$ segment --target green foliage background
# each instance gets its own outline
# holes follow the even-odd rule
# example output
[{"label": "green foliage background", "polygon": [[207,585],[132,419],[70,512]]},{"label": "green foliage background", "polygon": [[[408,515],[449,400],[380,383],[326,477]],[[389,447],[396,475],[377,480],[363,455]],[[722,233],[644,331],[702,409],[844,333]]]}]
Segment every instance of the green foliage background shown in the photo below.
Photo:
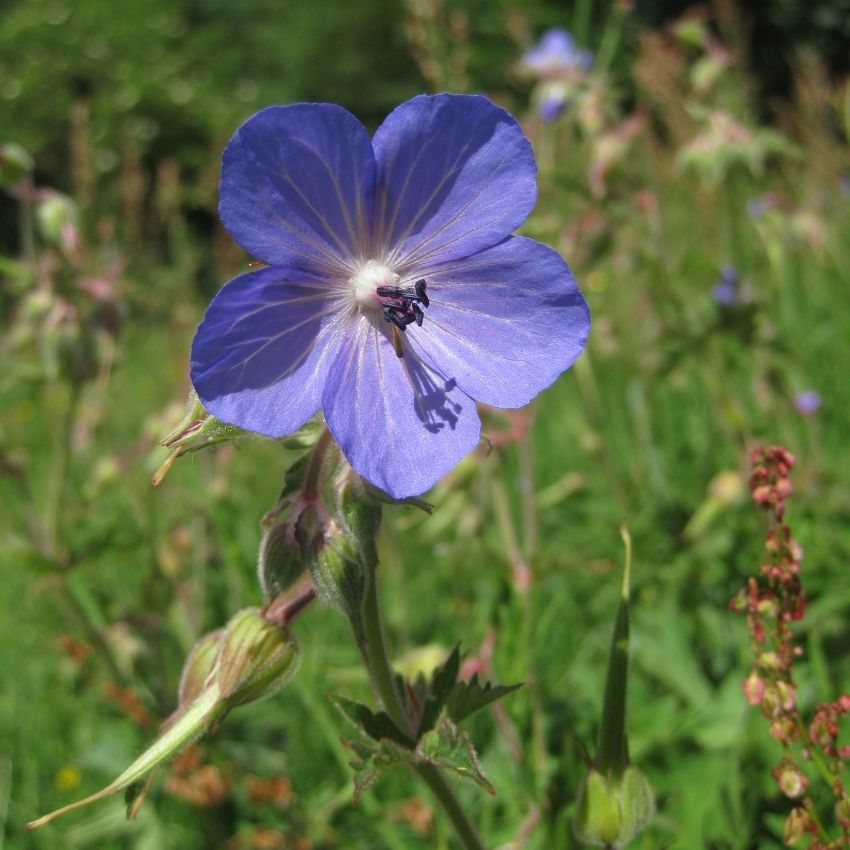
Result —
[{"label": "green foliage background", "polygon": [[[339,101],[373,128],[393,105],[425,88],[487,91],[523,117],[540,162],[540,202],[524,232],[560,247],[591,303],[595,326],[587,353],[530,411],[526,438],[499,440],[512,424],[491,413],[485,424],[494,449],[471,456],[431,494],[435,515],[388,509],[381,545],[389,639],[398,659],[416,665],[414,650],[454,645],[486,658],[494,680],[529,684],[470,728],[499,797],[460,787],[490,845],[544,850],[576,847],[568,822],[584,767],[580,749],[594,742],[622,558],[618,527],[625,522],[634,540],[633,660],[629,712],[632,758],[650,775],[660,812],[636,848],[774,848],[789,806],[769,774],[781,751],[740,692],[750,661],[744,622],[728,612],[728,598],[758,569],[764,525],[744,492],[747,450],[755,441],[784,442],[799,458],[788,518],[805,550],[804,581],[811,604],[800,630],[799,699],[805,709],[850,689],[847,562],[850,557],[850,347],[850,200],[838,180],[848,174],[846,83],[830,81],[812,57],[794,59],[795,83],[774,122],[786,141],[776,146],[757,124],[765,106],[739,51],[744,31],[717,20],[711,26],[736,57],[708,89],[695,85],[693,69],[703,54],[671,35],[647,35],[637,18],[591,4],[394,2],[383,0],[338,5],[327,14],[315,3],[134,0],[120,8],[103,0],[25,0],[0,9],[0,142],[18,141],[37,159],[36,181],[72,195],[79,207],[83,257],[72,262],[37,233],[53,287],[46,304],[33,295],[13,197],[4,193],[0,213],[3,337],[0,400],[0,606],[0,819],[2,848],[255,848],[270,831],[287,848],[451,847],[449,831],[411,776],[393,773],[353,807],[343,725],[324,693],[334,691],[369,700],[369,688],[341,616],[314,605],[296,624],[305,659],[297,678],[274,699],[234,712],[200,752],[228,788],[208,805],[193,803],[162,775],[136,821],[126,822],[121,801],[108,801],[28,836],[25,821],[104,785],[138,753],[173,707],[182,660],[198,636],[259,599],[254,573],[260,517],[274,502],[288,457],[277,444],[254,439],[180,459],[156,491],[148,482],[166,454],[155,442],[179,418],[190,336],[211,293],[248,261],[214,222],[219,150],[238,123],[266,103],[303,99]],[[613,70],[597,100],[582,101],[556,125],[541,126],[515,61],[546,25],[570,26]],[[726,111],[753,133],[756,155],[685,165],[681,152],[705,128],[698,109]],[[725,309],[710,297],[721,266],[732,261],[744,278],[742,303]],[[249,777],[285,777],[291,791],[274,802],[252,801]],[[587,174],[605,146],[622,146],[596,196]],[[799,415],[792,397],[808,387],[824,396],[816,416]],[[745,202],[768,191],[779,199],[760,219],[748,215]],[[99,302],[77,286],[81,278],[106,280],[111,295]],[[622,132],[627,102],[644,121],[628,140]],[[51,320],[57,305],[73,305],[71,317]],[[579,106],[598,108],[598,128]]]}]

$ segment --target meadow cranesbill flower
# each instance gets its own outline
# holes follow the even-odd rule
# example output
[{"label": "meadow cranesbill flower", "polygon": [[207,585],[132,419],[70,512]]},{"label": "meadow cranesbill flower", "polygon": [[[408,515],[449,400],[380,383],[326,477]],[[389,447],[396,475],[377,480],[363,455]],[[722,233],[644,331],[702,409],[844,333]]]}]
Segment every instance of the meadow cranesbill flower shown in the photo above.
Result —
[{"label": "meadow cranesbill flower", "polygon": [[223,154],[219,215],[236,242],[268,266],[242,274],[225,285],[209,306],[191,345],[192,380],[204,407],[221,420],[274,438],[296,431],[321,408],[330,431],[355,470],[396,499],[424,492],[478,443],[480,426],[474,400],[498,407],[522,407],[574,362],[585,345],[590,315],[566,262],[553,250],[531,239],[510,235],[529,215],[536,198],[536,170],[531,147],[514,118],[482,96],[444,94],[416,97],[395,109],[372,137],[349,112],[332,104],[300,104],[266,108],[239,127]]},{"label": "meadow cranesbill flower", "polygon": [[526,51],[523,56],[520,65],[523,71],[538,78],[541,84],[537,94],[538,112],[543,121],[552,121],[563,111],[576,89],[576,83],[589,68],[593,60],[593,52],[578,47],[570,34],[564,29],[551,29],[544,33],[538,44]]}]

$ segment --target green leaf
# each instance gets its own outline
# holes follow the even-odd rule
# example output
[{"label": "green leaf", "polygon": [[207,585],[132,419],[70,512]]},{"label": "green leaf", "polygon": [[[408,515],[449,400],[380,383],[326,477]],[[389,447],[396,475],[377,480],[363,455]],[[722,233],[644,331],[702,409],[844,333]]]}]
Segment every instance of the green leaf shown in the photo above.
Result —
[{"label": "green leaf", "polygon": [[447,713],[454,722],[459,723],[472,715],[481,709],[523,686],[524,682],[510,685],[493,685],[488,682],[483,685],[479,683],[477,673],[467,682],[458,683],[452,692],[447,703]]},{"label": "green leaf", "polygon": [[495,789],[481,768],[477,754],[468,734],[460,730],[448,719],[443,719],[437,727],[423,735],[419,743],[417,751],[435,765],[451,771],[463,778],[470,780],[494,796]]},{"label": "green leaf", "polygon": [[414,761],[414,755],[411,750],[401,747],[389,740],[384,740],[377,744],[369,742],[355,742],[343,740],[343,744],[352,752],[353,756],[349,763],[354,772],[353,780],[354,784],[353,802],[357,803],[364,792],[388,771],[400,764]]},{"label": "green leaf", "polygon": [[459,647],[455,646],[444,663],[435,670],[432,676],[424,702],[417,732],[417,739],[424,733],[433,729],[445,704],[457,682],[457,678],[460,667],[460,656]]},{"label": "green leaf", "polygon": [[346,718],[359,730],[375,741],[391,740],[405,748],[410,748],[413,743],[408,736],[401,732],[385,712],[374,712],[365,705],[341,696],[332,694],[328,696]]}]

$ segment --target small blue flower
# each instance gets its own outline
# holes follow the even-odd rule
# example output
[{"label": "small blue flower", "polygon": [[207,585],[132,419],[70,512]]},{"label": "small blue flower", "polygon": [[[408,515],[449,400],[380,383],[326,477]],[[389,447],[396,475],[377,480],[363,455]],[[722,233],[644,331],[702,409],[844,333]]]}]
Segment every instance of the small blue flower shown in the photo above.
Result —
[{"label": "small blue flower", "polygon": [[806,390],[798,393],[794,396],[794,407],[801,415],[812,415],[818,411],[822,403],[822,397],[816,390]]},{"label": "small blue flower", "polygon": [[565,261],[553,250],[531,239],[510,235],[529,215],[536,197],[536,170],[531,147],[514,118],[484,97],[446,94],[413,98],[393,111],[372,138],[350,113],[330,103],[268,107],[239,127],[223,154],[219,210],[224,225],[241,247],[269,265],[229,281],[210,303],[191,346],[192,381],[205,407],[221,420],[274,438],[296,431],[321,408],[329,428],[354,469],[394,498],[423,493],[478,443],[480,426],[474,400],[498,407],[519,408],[554,381],[583,351],[590,325],[588,308]]},{"label": "small blue flower", "polygon": [[542,37],[538,44],[524,53],[520,65],[523,70],[538,78],[540,84],[536,96],[538,113],[544,122],[553,121],[567,106],[578,90],[577,83],[593,62],[593,52],[577,47],[571,35],[563,29],[549,29]]},{"label": "small blue flower", "polygon": [[575,72],[589,69],[593,60],[593,52],[578,47],[570,33],[562,29],[555,28],[545,32],[537,45],[523,53],[522,65],[542,79],[565,76]]},{"label": "small blue flower", "polygon": [[713,287],[712,292],[713,301],[723,307],[728,307],[733,305],[738,301],[739,295],[739,275],[737,269],[733,266],[729,265],[724,267],[721,271],[719,278]]}]

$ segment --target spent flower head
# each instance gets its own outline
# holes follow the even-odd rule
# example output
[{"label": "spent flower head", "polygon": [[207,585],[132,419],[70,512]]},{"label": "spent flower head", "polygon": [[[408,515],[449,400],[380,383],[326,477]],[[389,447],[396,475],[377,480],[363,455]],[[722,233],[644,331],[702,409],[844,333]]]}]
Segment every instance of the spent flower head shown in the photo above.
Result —
[{"label": "spent flower head", "polygon": [[396,499],[423,493],[478,443],[480,424],[474,401],[508,409],[523,406],[571,365],[585,347],[590,314],[566,263],[555,251],[535,241],[511,235],[530,213],[536,197],[536,170],[531,147],[514,118],[482,96],[442,94],[416,97],[395,109],[372,137],[349,112],[333,104],[299,104],[263,109],[239,128],[223,153],[219,211],[225,227],[242,247],[268,265],[229,281],[211,302],[193,340],[191,359],[192,381],[206,410],[225,422],[275,438],[295,432],[321,408],[330,430],[354,470]]}]

